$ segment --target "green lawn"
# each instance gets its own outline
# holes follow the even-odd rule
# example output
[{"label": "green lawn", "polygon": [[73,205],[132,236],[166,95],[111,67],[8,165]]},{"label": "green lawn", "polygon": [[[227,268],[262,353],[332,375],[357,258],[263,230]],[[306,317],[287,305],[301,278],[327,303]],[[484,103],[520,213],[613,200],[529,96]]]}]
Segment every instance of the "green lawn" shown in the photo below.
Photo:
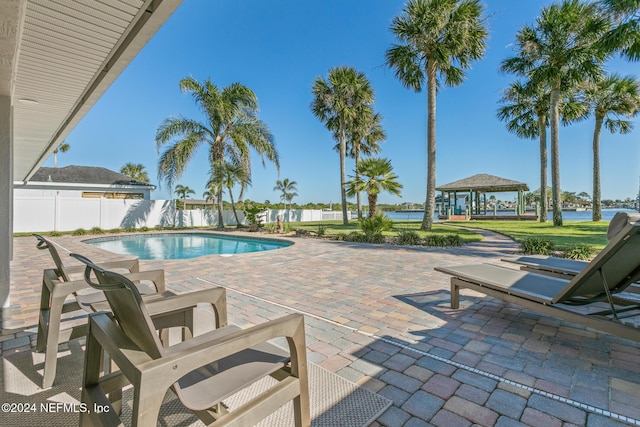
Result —
[{"label": "green lawn", "polygon": [[565,221],[563,227],[554,227],[552,222],[541,223],[532,221],[513,221],[475,220],[473,221],[448,221],[443,224],[456,225],[493,231],[509,236],[517,241],[521,241],[527,238],[534,237],[551,240],[557,247],[566,247],[578,245],[590,245],[598,251],[602,250],[607,244],[606,234],[609,222],[593,222]]},{"label": "green lawn", "polygon": [[[420,230],[421,221],[417,220],[393,220],[393,230],[383,232],[384,235],[390,236],[394,236],[401,230],[414,230],[423,238],[429,234],[436,234],[440,235],[453,234],[459,235],[464,244],[483,240],[482,236],[471,231],[435,224],[430,232],[425,232]],[[353,231],[359,231],[357,220],[351,220],[348,225],[344,225],[339,221],[298,222],[285,223],[285,227],[288,227],[288,230],[293,231],[300,228],[310,231],[317,232],[320,225],[325,226],[325,235],[347,234]]]}]

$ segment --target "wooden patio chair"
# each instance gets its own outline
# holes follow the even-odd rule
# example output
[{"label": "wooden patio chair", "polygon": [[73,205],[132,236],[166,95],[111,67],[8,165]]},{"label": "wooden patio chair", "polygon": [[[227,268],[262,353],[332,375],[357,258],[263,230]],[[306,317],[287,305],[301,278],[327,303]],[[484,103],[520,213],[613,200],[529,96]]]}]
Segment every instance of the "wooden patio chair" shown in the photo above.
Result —
[{"label": "wooden patio chair", "polygon": [[[64,264],[56,248],[55,243],[39,235],[34,234],[38,242],[37,249],[48,250],[56,268],[45,270],[43,275],[36,347],[36,352],[45,352],[45,358],[42,387],[47,388],[53,385],[56,373],[58,345],[72,339],[86,336],[87,326],[86,322],[61,330],[61,319],[63,314],[79,310],[93,312],[92,306],[106,301],[103,293],[94,290],[80,277],[76,280],[72,280],[73,276],[83,272],[85,265],[68,266]],[[138,285],[141,292],[145,294],[145,298],[159,298],[175,294],[166,291],[164,274],[164,270],[152,270],[140,272],[138,258],[101,263],[105,268],[122,270],[127,272],[127,276],[130,280],[144,283]],[[192,328],[187,319],[184,326]],[[146,285],[150,283],[153,287]]]},{"label": "wooden patio chair", "polygon": [[[444,267],[436,267],[435,270],[451,275],[451,307],[455,309],[459,308],[460,289],[466,288],[554,316],[625,338],[640,342],[640,329],[632,322],[624,322],[625,317],[639,316],[640,300],[633,298],[627,298],[621,293],[640,279],[640,222],[631,222],[626,225],[596,257],[575,275],[566,279],[506,268],[495,264],[487,264]],[[608,304],[608,309],[603,310],[595,304],[604,302]],[[587,310],[575,310],[572,306],[589,306]]]},{"label": "wooden patio chair", "polygon": [[[131,426],[153,426],[157,424],[159,411],[167,390],[171,389],[183,404],[207,425],[253,425],[293,399],[295,426],[310,426],[310,420],[304,320],[302,314],[293,314],[243,330],[226,324],[225,289],[220,287],[210,290],[218,293],[218,300],[208,300],[218,315],[218,328],[167,348],[163,347],[154,328],[148,308],[133,283],[122,275],[104,270],[80,255],[71,255],[86,264],[85,279],[94,288],[104,291],[113,314],[97,313],[90,315],[81,400],[91,407],[95,404],[112,405],[106,395],[130,383],[134,388]],[[266,376],[270,376],[278,380],[277,384],[248,401],[235,410],[229,411],[222,405],[223,400]],[[80,425],[118,425],[121,421],[112,410],[106,413],[81,413]],[[100,375],[100,362],[103,350],[121,370],[109,375]],[[171,307],[175,309],[183,306],[182,299],[187,299],[187,305],[193,304],[188,293],[172,297]],[[287,337],[289,352],[274,346],[266,341],[277,337]]]}]

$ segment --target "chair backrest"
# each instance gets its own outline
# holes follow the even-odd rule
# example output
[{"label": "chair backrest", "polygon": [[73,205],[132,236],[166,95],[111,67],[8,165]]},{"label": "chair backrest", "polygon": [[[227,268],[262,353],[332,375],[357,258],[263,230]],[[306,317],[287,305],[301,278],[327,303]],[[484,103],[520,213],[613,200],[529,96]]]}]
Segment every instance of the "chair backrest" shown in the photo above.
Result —
[{"label": "chair backrest", "polygon": [[[120,274],[102,269],[93,263],[87,258],[77,254],[70,255],[87,265],[84,273],[84,277],[87,283],[94,288],[103,291],[115,317],[123,331],[136,345],[154,359],[160,358],[163,353],[163,348],[151,319],[147,311],[141,296],[135,285],[128,279]],[[95,276],[97,283],[92,278],[92,272]]]},{"label": "chair backrest", "polygon": [[605,296],[604,280],[611,294],[620,292],[636,281],[640,280],[640,221],[636,222],[629,222],[623,227],[603,250],[579,273],[571,280],[568,284],[552,301],[554,303],[571,302],[575,303],[586,302]]},{"label": "chair backrest", "polygon": [[37,248],[43,250],[48,249],[51,256],[56,266],[56,273],[62,280],[66,282],[70,281],[70,279],[66,273],[64,266],[55,245],[52,241],[48,240],[42,236],[37,234],[32,234],[38,241]]}]

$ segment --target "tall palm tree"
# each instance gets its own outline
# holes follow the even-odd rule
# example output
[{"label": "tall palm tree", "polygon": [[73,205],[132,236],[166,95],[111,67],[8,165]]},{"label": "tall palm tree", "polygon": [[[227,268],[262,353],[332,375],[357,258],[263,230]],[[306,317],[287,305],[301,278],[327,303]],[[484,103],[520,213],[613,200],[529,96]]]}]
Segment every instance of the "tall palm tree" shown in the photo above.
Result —
[{"label": "tall palm tree", "polygon": [[398,177],[393,171],[390,161],[385,158],[365,158],[358,164],[358,174],[354,176],[352,180],[348,181],[346,185],[348,195],[352,196],[359,192],[366,192],[368,196],[369,214],[369,218],[375,217],[377,208],[377,199],[380,192],[385,191],[396,196],[400,196],[400,190],[404,187],[397,181]]},{"label": "tall palm tree", "polygon": [[[354,159],[356,175],[358,175],[358,165],[360,161],[361,155],[370,156],[374,154],[378,154],[380,150],[380,143],[386,139],[386,134],[381,125],[382,117],[379,113],[375,113],[370,106],[366,105],[359,110],[347,133],[347,156]],[[356,193],[357,203],[357,211],[358,219],[362,218],[362,209],[361,192]],[[334,148],[339,151],[339,143]],[[336,135],[336,140],[340,139]]]},{"label": "tall palm tree", "polygon": [[541,87],[516,81],[511,83],[501,100],[503,104],[498,110],[498,117],[501,121],[505,121],[508,130],[521,138],[533,139],[537,137],[539,141],[540,163],[540,183],[541,193],[539,211],[540,211],[539,222],[547,222],[548,199],[547,190],[547,149],[546,130],[548,122],[549,100],[549,94]]},{"label": "tall palm tree", "polygon": [[[223,162],[225,163],[215,165],[213,173],[209,184],[216,183],[212,186],[222,188],[226,188],[228,192],[232,209],[237,227],[241,227],[241,223],[238,216],[233,195],[233,187],[237,184],[244,188],[250,184],[251,180],[247,171],[242,164],[230,162]],[[218,224],[224,229],[223,221]]]},{"label": "tall palm tree", "polygon": [[623,56],[632,61],[640,61],[640,0],[600,0],[600,2],[609,13],[615,26],[606,35],[604,39],[604,47],[610,50],[619,50]]},{"label": "tall palm tree", "polygon": [[[265,123],[258,119],[257,113],[259,108],[256,95],[251,89],[239,83],[233,83],[221,90],[208,79],[202,83],[188,76],[180,81],[180,87],[183,93],[189,92],[206,117],[203,122],[179,116],[165,119],[157,130],[156,141],[157,149],[175,138],[179,140],[167,148],[161,155],[158,166],[158,180],[165,180],[169,187],[180,177],[199,146],[208,145],[209,175],[214,176],[214,167],[224,165],[226,161],[243,165],[250,178],[250,150],[254,149],[259,155],[264,165],[265,159],[271,161],[279,170],[279,158],[275,146],[273,136]],[[218,186],[216,197],[218,204],[219,223],[222,224],[222,186]]]},{"label": "tall palm tree", "polygon": [[595,124],[593,138],[593,174],[592,221],[602,221],[602,215],[600,169],[600,162],[599,158],[601,130],[603,125],[612,133],[630,133],[633,127],[633,123],[625,118],[631,118],[638,114],[640,106],[640,82],[631,76],[623,77],[613,74],[601,80],[585,85],[585,96],[592,107],[595,118]]},{"label": "tall palm tree", "polygon": [[516,36],[517,55],[503,61],[501,65],[502,70],[526,77],[534,84],[544,86],[549,88],[552,189],[553,207],[553,222],[555,226],[562,226],[562,213],[560,184],[559,141],[560,104],[562,91],[575,89],[579,83],[589,79],[597,79],[602,73],[602,64],[607,54],[601,47],[600,40],[609,27],[609,21],[600,13],[595,3],[584,3],[578,0],[565,0],[560,4],[554,4],[543,9],[534,26],[526,25],[519,30]]},{"label": "tall palm tree", "polygon": [[346,170],[345,166],[347,133],[349,128],[356,118],[360,109],[373,103],[374,95],[373,90],[366,76],[351,67],[330,68],[326,81],[323,77],[318,77],[312,87],[314,98],[311,104],[311,109],[314,115],[326,125],[329,130],[337,130],[339,144],[341,197],[342,203],[343,223],[348,225],[347,204],[347,199],[345,187],[346,177]]},{"label": "tall palm tree", "polygon": [[54,168],[57,168],[57,156],[58,152],[66,153],[70,149],[70,145],[64,141],[55,149],[54,148],[53,154]]},{"label": "tall palm tree", "polygon": [[144,165],[140,164],[127,163],[122,167],[120,169],[120,173],[140,182],[149,183],[149,178],[147,172],[143,169],[145,169]]},{"label": "tall palm tree", "polygon": [[282,192],[280,199],[283,200],[285,212],[287,208],[287,202],[292,202],[293,198],[297,196],[297,181],[290,181],[287,177],[283,180],[277,180],[273,190]]},{"label": "tall palm tree", "polygon": [[435,205],[436,160],[436,90],[439,85],[456,86],[461,85],[465,78],[464,70],[470,68],[472,61],[481,59],[484,55],[488,32],[483,12],[484,8],[478,0],[409,0],[400,16],[394,18],[391,25],[391,30],[400,42],[386,51],[386,64],[395,71],[395,75],[405,87],[421,93],[426,81],[427,95],[427,174],[425,211],[421,227],[424,230],[431,230]]},{"label": "tall palm tree", "polygon": [[[549,121],[549,110],[550,92],[543,86],[517,80],[511,83],[500,100],[503,104],[498,110],[497,115],[500,120],[506,122],[507,129],[521,138],[539,139],[540,165],[540,213],[539,222],[547,222],[548,200],[547,187],[547,144],[546,131]],[[568,124],[587,117],[587,104],[578,99],[571,94],[570,96],[563,95],[560,110],[563,124]]]},{"label": "tall palm tree", "polygon": [[186,198],[188,198],[190,194],[195,194],[195,191],[187,186],[184,186],[180,184],[176,186],[174,191],[177,196],[182,200],[182,207],[185,211],[186,209]]}]

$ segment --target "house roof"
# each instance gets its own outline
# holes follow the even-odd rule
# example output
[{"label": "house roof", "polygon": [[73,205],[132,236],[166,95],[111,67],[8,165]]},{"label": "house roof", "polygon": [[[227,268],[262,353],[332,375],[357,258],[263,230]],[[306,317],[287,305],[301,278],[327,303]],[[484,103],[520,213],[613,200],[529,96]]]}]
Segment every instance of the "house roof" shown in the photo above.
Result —
[{"label": "house roof", "polygon": [[516,181],[487,174],[479,174],[466,178],[447,184],[437,187],[436,190],[441,191],[466,191],[489,192],[508,192],[521,190],[524,191],[528,191],[529,189],[526,183]]},{"label": "house roof", "polygon": [[29,182],[40,182],[63,183],[84,184],[121,185],[150,187],[154,190],[155,186],[135,180],[127,176],[102,167],[82,166],[65,166],[67,167],[56,168],[42,167],[38,169]]}]

